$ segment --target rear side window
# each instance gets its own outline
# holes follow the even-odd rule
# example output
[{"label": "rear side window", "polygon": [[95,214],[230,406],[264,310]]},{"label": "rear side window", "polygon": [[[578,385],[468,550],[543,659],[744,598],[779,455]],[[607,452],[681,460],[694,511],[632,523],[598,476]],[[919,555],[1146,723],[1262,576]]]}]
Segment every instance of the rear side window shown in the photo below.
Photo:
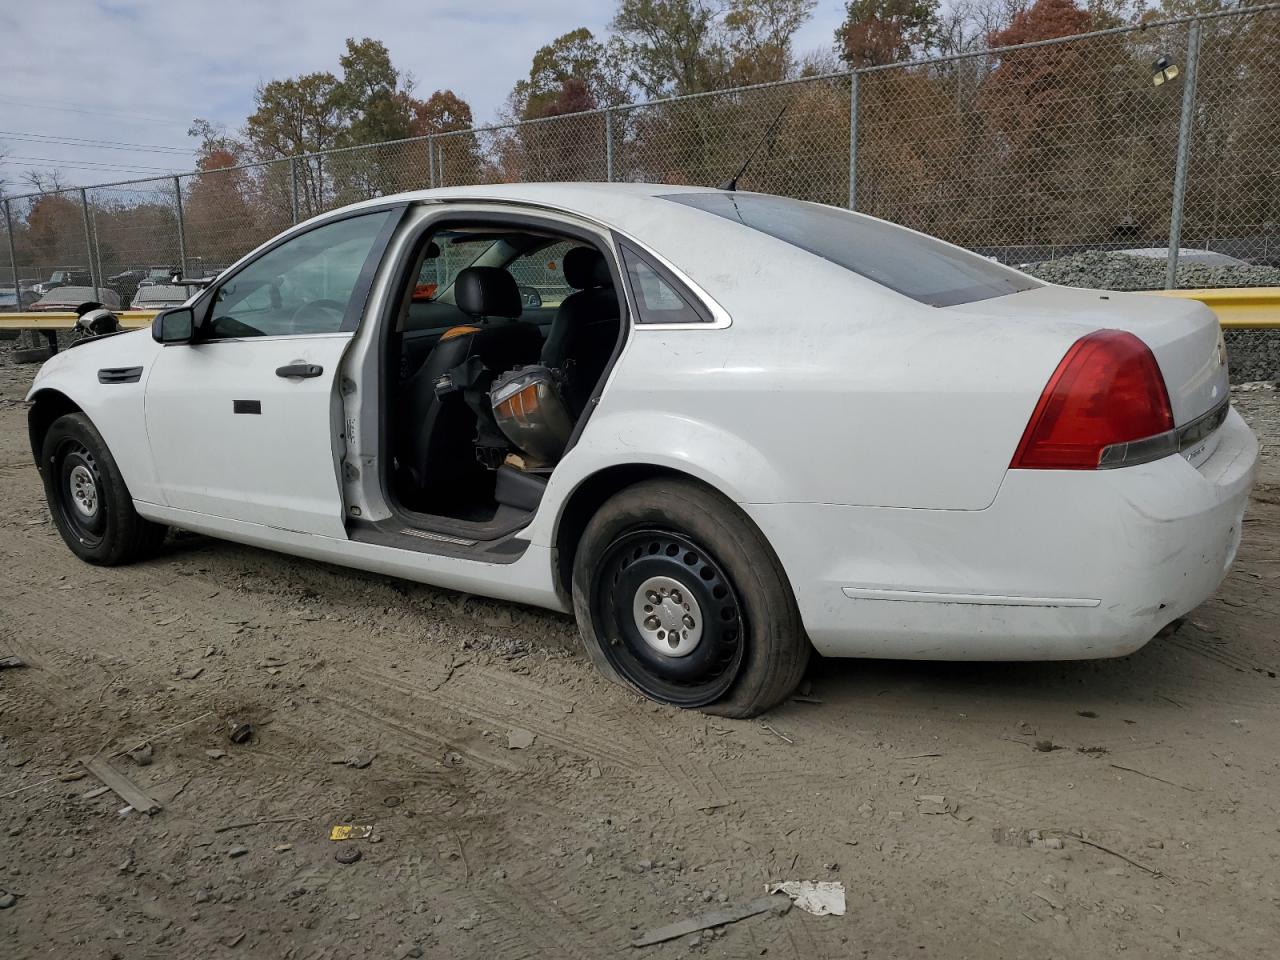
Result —
[{"label": "rear side window", "polygon": [[678,287],[675,280],[663,269],[626,244],[621,244],[620,248],[627,271],[629,283],[636,305],[638,322],[645,324],[691,324],[711,322],[712,318],[703,310],[699,309]]},{"label": "rear side window", "polygon": [[867,278],[894,291],[931,306],[943,307],[988,299],[1041,286],[1036,281],[990,260],[889,223],[828,206],[768,195],[710,192],[666,195],[664,199],[721,216],[785,242]]}]

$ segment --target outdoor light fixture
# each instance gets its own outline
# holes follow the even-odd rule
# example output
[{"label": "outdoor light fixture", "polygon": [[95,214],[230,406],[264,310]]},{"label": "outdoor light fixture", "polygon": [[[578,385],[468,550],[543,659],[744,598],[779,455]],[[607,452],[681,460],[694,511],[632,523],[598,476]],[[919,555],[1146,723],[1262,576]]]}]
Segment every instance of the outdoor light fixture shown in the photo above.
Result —
[{"label": "outdoor light fixture", "polygon": [[1152,74],[1152,81],[1155,86],[1159,86],[1176,78],[1180,72],[1179,68],[1168,55],[1162,55],[1154,61],[1151,68]]}]

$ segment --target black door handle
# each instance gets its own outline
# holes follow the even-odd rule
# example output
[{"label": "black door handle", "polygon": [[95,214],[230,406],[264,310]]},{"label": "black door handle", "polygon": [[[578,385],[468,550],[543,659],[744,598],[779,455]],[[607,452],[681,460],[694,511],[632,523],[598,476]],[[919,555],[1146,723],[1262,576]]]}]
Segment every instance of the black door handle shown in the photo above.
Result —
[{"label": "black door handle", "polygon": [[299,363],[278,367],[275,372],[277,376],[283,378],[310,378],[317,377],[323,374],[323,367],[318,365]]}]

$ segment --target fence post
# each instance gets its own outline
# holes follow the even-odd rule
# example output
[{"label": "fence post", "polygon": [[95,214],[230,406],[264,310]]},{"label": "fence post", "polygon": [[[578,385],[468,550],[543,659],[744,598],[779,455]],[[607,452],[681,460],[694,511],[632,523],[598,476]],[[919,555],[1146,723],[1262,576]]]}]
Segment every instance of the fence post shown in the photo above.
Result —
[{"label": "fence post", "polygon": [[436,188],[436,168],[435,145],[435,137],[429,136],[427,141],[429,168],[429,188]]},{"label": "fence post", "polygon": [[290,160],[291,194],[291,206],[292,222],[295,226],[299,221],[299,200],[298,181],[297,158],[291,155]]},{"label": "fence post", "polygon": [[848,194],[848,208],[852,211],[856,210],[857,182],[857,153],[858,131],[859,89],[859,73],[855,70],[850,74],[851,82],[850,105],[850,132]]},{"label": "fence post", "polygon": [[14,235],[14,230],[10,207],[10,200],[4,199],[4,214],[7,233],[9,257],[10,256],[15,292],[16,310],[23,311],[22,296],[18,273],[18,265]]},{"label": "fence post", "polygon": [[613,114],[612,108],[605,108],[605,127],[606,149],[605,157],[606,163],[606,181],[612,183],[614,179]]},{"label": "fence post", "polygon": [[445,185],[444,163],[443,146],[438,144],[436,149],[439,151],[436,166],[437,175],[439,180],[439,186],[444,187]]},{"label": "fence post", "polygon": [[1188,36],[1187,56],[1183,78],[1183,90],[1173,191],[1165,288],[1172,289],[1177,285],[1177,273],[1187,175],[1190,157],[1195,104],[1200,33],[1200,21],[1191,21]]},{"label": "fence post", "polygon": [[181,182],[179,176],[174,176],[173,181],[175,193],[175,205],[177,221],[177,233],[179,253],[179,274],[185,277],[187,273],[187,260],[184,215],[181,191]]},{"label": "fence post", "polygon": [[82,203],[82,214],[86,245],[86,253],[95,299],[101,300],[100,281],[95,261],[90,221],[90,214],[86,188],[81,188],[80,192]]}]

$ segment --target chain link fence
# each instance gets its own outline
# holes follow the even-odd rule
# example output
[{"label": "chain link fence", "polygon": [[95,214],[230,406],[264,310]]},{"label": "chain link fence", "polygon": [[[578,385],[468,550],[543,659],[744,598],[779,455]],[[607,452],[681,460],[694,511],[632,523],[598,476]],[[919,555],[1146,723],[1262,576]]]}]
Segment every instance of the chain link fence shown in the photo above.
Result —
[{"label": "chain link fence", "polygon": [[[1176,265],[1191,249],[1217,251],[1257,265],[1280,265],[1280,3],[962,55],[788,81],[166,177],[8,198],[0,247],[0,286],[19,280],[50,280],[58,270],[125,292],[120,275],[176,266],[195,277],[215,273],[296,221],[357,201],[406,190],[480,183],[570,180],[718,184],[734,174],[754,145],[766,140],[740,187],[844,206],[918,229],[1017,265],[1093,251],[1142,249],[1167,262],[1165,286],[1182,280]],[[1165,56],[1179,73],[1156,85],[1154,63]]]}]

